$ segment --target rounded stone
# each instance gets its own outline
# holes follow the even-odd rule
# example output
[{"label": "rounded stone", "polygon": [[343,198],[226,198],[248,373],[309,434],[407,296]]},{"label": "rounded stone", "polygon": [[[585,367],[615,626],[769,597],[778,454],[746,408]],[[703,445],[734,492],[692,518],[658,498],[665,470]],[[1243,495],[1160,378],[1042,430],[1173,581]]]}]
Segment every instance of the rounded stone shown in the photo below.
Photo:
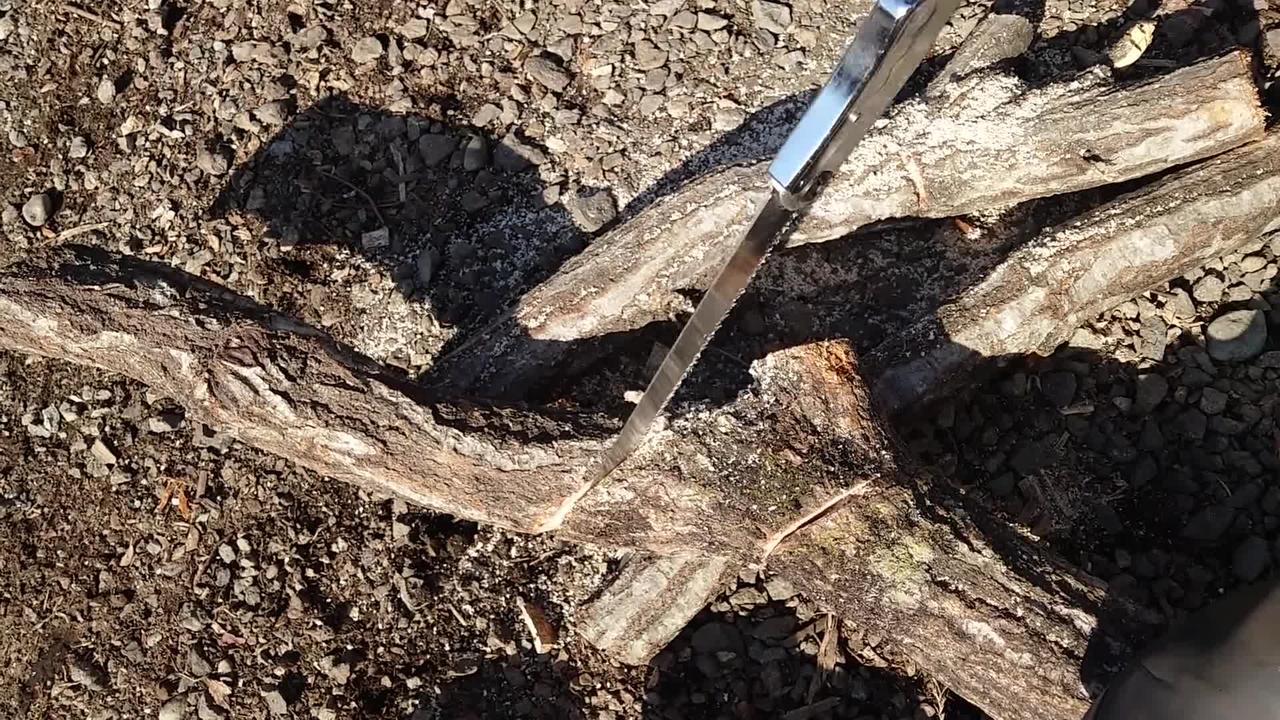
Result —
[{"label": "rounded stone", "polygon": [[22,217],[33,226],[40,227],[46,224],[53,212],[53,201],[47,194],[41,193],[31,197],[22,207]]},{"label": "rounded stone", "polygon": [[1207,328],[1206,335],[1209,355],[1215,360],[1222,362],[1235,362],[1248,360],[1260,354],[1264,349],[1267,338],[1266,321],[1261,311],[1254,309],[1244,309],[1225,313],[1214,319]]}]

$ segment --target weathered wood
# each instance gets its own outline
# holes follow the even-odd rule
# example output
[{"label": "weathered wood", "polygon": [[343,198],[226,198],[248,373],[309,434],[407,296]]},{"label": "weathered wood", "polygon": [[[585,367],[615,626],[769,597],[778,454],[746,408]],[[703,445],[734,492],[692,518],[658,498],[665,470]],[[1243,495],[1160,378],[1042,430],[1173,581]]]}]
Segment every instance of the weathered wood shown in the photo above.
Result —
[{"label": "weathered wood", "polygon": [[[1265,120],[1247,53],[1237,52],[1134,85],[1118,86],[1104,69],[1096,68],[1071,81],[1032,88],[1006,72],[992,70],[965,76],[929,96],[902,103],[858,147],[796,232],[793,245],[839,238],[876,220],[903,217],[945,217],[1135,179],[1221,153],[1262,136]],[[572,351],[574,341],[635,329],[689,309],[677,291],[703,288],[722,263],[767,192],[763,163],[714,171],[654,204],[592,244],[550,279],[528,293],[515,311],[469,341],[443,362],[435,375],[448,387],[498,398],[516,395],[530,380],[547,376]]]},{"label": "weathered wood", "polygon": [[1260,140],[1175,174],[1107,204],[1063,226],[1052,229],[1012,253],[980,282],[927,318],[876,349],[866,360],[877,400],[888,413],[938,397],[982,362],[1003,356],[1052,352],[1083,322],[1147,290],[1280,227],[1280,132],[1272,132]]},{"label": "weathered wood", "polygon": [[[940,680],[1009,720],[1079,717],[1085,703],[1080,687],[1069,683],[1086,645],[1099,594],[1074,579],[1068,595],[1042,588],[1001,557],[1035,557],[1032,548],[1004,545],[999,555],[953,511],[937,504],[930,519],[915,512],[913,497],[896,482],[914,483],[920,476],[898,470],[899,453],[872,410],[854,359],[842,341],[787,348],[755,363],[758,388],[728,406],[682,417],[655,431],[648,442],[572,512],[560,531],[567,538],[668,553],[722,554],[735,564],[758,561],[773,547],[779,570],[855,623],[888,627],[883,617],[901,621],[891,629]],[[550,508],[572,491],[589,454],[601,448],[596,419],[434,401],[314,332],[170,268],[66,250],[0,278],[0,347],[101,367],[143,381],[183,403],[192,415],[244,441],[342,480],[476,520],[527,530],[539,526]],[[1001,634],[1002,648],[985,645],[988,627]],[[1017,671],[1017,686],[985,682]],[[859,500],[830,508],[831,501],[856,491]],[[1036,658],[1036,668],[1023,668],[1022,658]]]}]

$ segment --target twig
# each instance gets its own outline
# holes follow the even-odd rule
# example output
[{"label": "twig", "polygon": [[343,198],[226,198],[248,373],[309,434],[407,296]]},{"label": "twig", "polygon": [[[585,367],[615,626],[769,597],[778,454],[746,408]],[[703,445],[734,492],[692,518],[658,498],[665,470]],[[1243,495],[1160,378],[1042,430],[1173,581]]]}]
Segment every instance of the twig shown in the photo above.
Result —
[{"label": "twig", "polygon": [[373,210],[383,228],[388,226],[376,201],[365,191],[357,186],[335,174],[327,172],[323,170],[319,170],[320,173],[344,185],[364,198]]},{"label": "twig", "polygon": [[55,239],[60,241],[69,239],[84,234],[104,229],[110,226],[113,223],[107,222],[94,223],[86,224],[64,230],[58,233]]},{"label": "twig", "polygon": [[70,4],[62,4],[61,9],[69,14],[104,25],[118,31],[122,29],[121,23],[104,17],[100,15]]}]

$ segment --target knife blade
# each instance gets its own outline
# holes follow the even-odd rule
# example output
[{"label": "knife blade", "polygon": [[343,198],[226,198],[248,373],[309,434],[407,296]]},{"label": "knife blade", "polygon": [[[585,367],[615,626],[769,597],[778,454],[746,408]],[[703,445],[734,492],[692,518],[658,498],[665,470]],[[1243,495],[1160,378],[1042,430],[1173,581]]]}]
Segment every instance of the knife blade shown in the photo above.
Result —
[{"label": "knife blade", "polygon": [[768,170],[771,192],[737,246],[696,307],[613,443],[604,451],[588,478],[584,493],[605,479],[637,448],[772,249],[787,236],[808,205],[817,197],[826,178],[836,171],[871,126],[882,115],[927,54],[961,0],[878,0],[846,49],[836,69],[784,141]]}]

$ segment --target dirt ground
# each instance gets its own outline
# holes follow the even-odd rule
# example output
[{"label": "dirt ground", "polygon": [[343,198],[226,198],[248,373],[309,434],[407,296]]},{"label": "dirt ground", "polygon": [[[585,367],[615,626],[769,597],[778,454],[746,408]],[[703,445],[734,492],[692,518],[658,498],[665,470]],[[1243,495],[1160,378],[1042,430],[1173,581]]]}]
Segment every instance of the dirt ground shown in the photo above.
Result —
[{"label": "dirt ground", "polygon": [[[111,0],[99,4],[0,0],[0,264],[61,242],[82,242],[173,264],[329,331],[365,354],[428,379],[436,361],[585,245],[600,228],[703,169],[768,153],[752,142],[826,74],[866,4],[724,0],[349,2],[345,0]],[[124,378],[63,364],[0,353],[0,716],[19,718],[682,718],[961,718],[978,716],[880,638],[843,626],[772,577],[741,576],[647,668],[615,664],[573,636],[574,614],[623,558],[619,553],[478,527],[339,485],[190,422],[177,405]],[[1174,619],[1227,589],[1266,575],[1280,558],[1280,299],[1275,290],[1280,239],[1268,238],[1096,318],[1052,358],[1012,362],[941,409],[899,428],[921,459],[1103,580]],[[1097,61],[1128,19],[1156,12],[1156,3],[1050,0],[1022,5],[1042,34],[1024,69],[1055,78]],[[1280,54],[1277,10],[1262,0],[1204,2],[1206,21],[1187,36],[1165,25],[1148,57],[1174,63],[1237,43]],[[1213,360],[1204,349],[1206,324],[1235,309],[1259,313],[1263,341],[1236,361]],[[519,615],[522,603],[541,609],[561,635],[555,650],[538,654]],[[952,49],[989,5],[966,5],[944,34],[939,53]],[[838,628],[836,671],[819,677],[815,655]]]}]

